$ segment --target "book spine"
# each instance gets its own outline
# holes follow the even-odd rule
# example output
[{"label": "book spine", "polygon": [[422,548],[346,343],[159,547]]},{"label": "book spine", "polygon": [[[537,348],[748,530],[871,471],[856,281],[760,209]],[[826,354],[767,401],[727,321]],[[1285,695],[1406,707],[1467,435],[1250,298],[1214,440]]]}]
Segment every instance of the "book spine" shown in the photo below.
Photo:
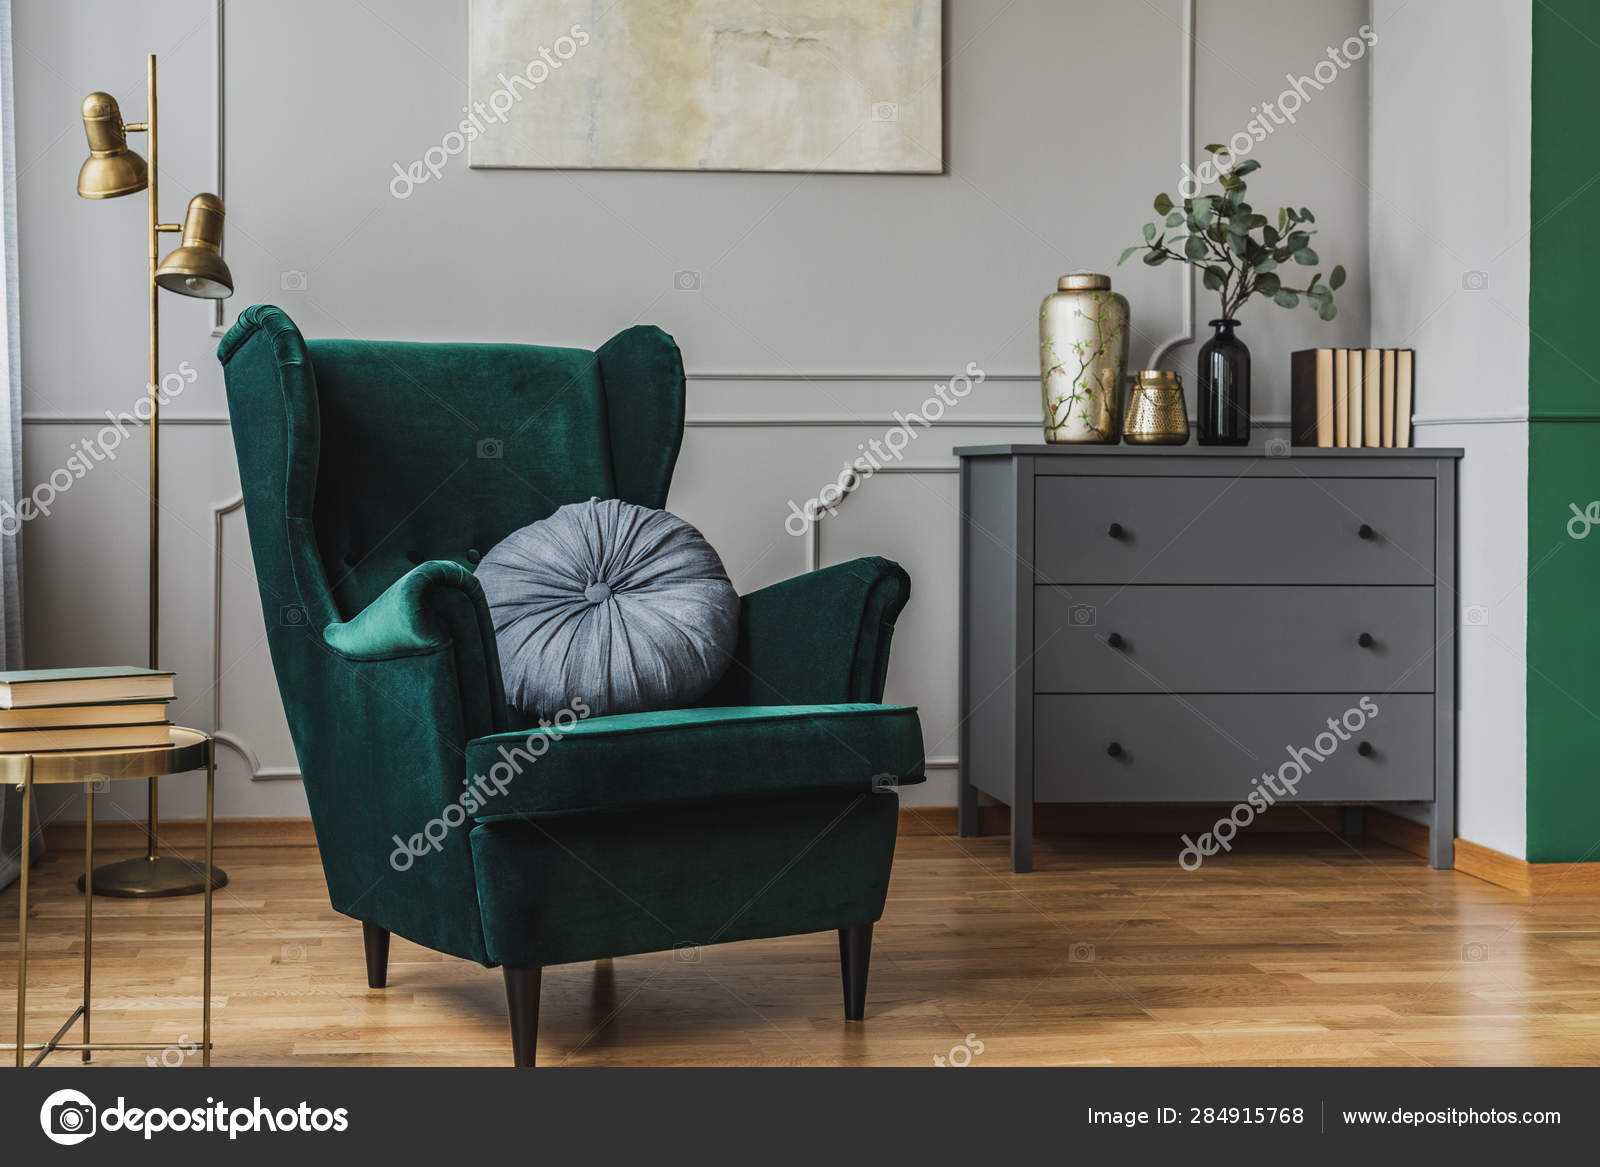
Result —
[{"label": "book spine", "polygon": [[1395,445],[1395,350],[1383,350],[1382,363],[1382,447],[1391,448]]},{"label": "book spine", "polygon": [[1331,448],[1334,443],[1333,415],[1334,403],[1333,350],[1318,348],[1316,352],[1315,374],[1316,382],[1316,445],[1321,448]]},{"label": "book spine", "polygon": [[1290,441],[1293,446],[1316,445],[1317,412],[1316,391],[1316,370],[1317,350],[1296,350],[1291,353]]},{"label": "book spine", "polygon": [[1349,407],[1349,444],[1353,449],[1363,446],[1363,422],[1365,407],[1363,388],[1364,352],[1359,349],[1350,349],[1348,355]]},{"label": "book spine", "polygon": [[1339,448],[1348,448],[1349,441],[1348,349],[1336,349],[1333,356],[1334,374],[1334,445]]},{"label": "book spine", "polygon": [[1413,378],[1413,350],[1399,350],[1396,356],[1396,423],[1395,446],[1408,449],[1412,444]]},{"label": "book spine", "polygon": [[1366,349],[1365,354],[1364,383],[1365,406],[1363,426],[1364,430],[1364,445],[1369,448],[1375,448],[1381,445],[1381,355],[1378,349]]}]

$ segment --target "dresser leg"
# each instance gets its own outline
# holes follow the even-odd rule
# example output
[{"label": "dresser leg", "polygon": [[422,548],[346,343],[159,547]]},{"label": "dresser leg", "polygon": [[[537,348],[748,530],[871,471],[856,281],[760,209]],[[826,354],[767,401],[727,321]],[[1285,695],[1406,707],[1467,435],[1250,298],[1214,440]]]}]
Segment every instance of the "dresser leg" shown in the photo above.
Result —
[{"label": "dresser leg", "polygon": [[1366,813],[1366,808],[1362,806],[1345,806],[1340,808],[1341,828],[1341,833],[1345,838],[1355,841],[1363,839],[1365,835]]},{"label": "dresser leg", "polygon": [[965,838],[976,837],[980,834],[978,799],[977,789],[962,776],[958,786],[958,835]]},{"label": "dresser leg", "polygon": [[1019,800],[1011,809],[1011,865],[1013,873],[1027,873],[1033,871],[1032,803]]},{"label": "dresser leg", "polygon": [[1449,808],[1436,801],[1430,808],[1430,867],[1437,869],[1450,869],[1454,867],[1454,820]]}]

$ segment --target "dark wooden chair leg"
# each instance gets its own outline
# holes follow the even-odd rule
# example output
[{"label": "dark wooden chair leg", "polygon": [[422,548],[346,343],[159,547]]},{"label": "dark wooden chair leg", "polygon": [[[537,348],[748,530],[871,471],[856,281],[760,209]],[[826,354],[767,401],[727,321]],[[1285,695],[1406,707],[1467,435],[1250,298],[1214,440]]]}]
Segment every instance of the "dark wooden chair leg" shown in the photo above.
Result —
[{"label": "dark wooden chair leg", "polygon": [[839,942],[845,1013],[846,1021],[863,1021],[864,1015],[873,925],[867,923],[839,929]]},{"label": "dark wooden chair leg", "polygon": [[521,967],[507,966],[503,968],[509,1017],[512,1033],[513,1059],[515,1067],[533,1067],[535,1062],[542,975],[542,969],[536,965]]},{"label": "dark wooden chair leg", "polygon": [[366,968],[369,988],[382,988],[386,987],[387,965],[391,935],[390,931],[372,923],[363,921],[363,928]]}]

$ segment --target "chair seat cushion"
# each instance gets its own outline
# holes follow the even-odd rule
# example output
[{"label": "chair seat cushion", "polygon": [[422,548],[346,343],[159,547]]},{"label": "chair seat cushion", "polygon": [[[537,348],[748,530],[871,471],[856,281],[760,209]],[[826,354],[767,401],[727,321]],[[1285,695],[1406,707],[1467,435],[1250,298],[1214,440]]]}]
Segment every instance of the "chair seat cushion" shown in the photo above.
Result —
[{"label": "chair seat cushion", "polygon": [[866,795],[923,780],[923,746],[916,708],[870,704],[685,709],[594,718],[541,729],[516,731],[476,739],[468,745],[469,792],[477,792],[476,807],[466,807],[478,822],[632,809],[650,805],[829,791],[858,791]]},{"label": "chair seat cushion", "polygon": [[492,615],[508,704],[530,721],[549,718],[580,701],[600,716],[691,706],[705,696],[726,670],[737,640],[739,600],[718,556],[696,529],[674,515],[612,498],[561,506],[552,516],[511,533],[484,556],[476,571]]}]

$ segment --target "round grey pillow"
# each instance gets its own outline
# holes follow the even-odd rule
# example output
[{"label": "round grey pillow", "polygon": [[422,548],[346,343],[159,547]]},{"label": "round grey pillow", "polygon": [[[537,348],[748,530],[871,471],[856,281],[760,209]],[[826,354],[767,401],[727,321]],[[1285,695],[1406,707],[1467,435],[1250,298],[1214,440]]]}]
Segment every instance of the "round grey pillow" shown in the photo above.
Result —
[{"label": "round grey pillow", "polygon": [[739,600],[717,554],[695,528],[674,515],[616,500],[595,500],[563,506],[548,518],[514,531],[483,557],[475,572],[485,591],[494,624],[508,704],[528,719],[551,718],[575,699],[587,702],[594,716],[686,707],[701,699],[725,672],[737,638]]}]

